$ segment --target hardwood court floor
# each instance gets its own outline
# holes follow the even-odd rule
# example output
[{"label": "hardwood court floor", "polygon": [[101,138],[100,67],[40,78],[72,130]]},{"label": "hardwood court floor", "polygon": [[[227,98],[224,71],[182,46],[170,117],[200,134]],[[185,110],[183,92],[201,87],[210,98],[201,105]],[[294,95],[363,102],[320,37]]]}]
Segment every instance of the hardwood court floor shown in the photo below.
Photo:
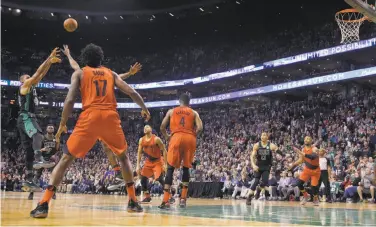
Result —
[{"label": "hardwood court floor", "polygon": [[338,226],[376,226],[376,204],[355,204],[337,203],[331,204],[321,203],[319,207],[314,207],[309,202],[304,208],[296,202],[280,202],[256,201],[248,208],[243,200],[237,200],[189,199],[187,209],[181,209],[174,206],[170,211],[162,211],[157,208],[161,201],[158,197],[149,205],[143,205],[145,212],[140,214],[126,213],[126,205],[127,197],[114,195],[85,195],[57,194],[57,200],[53,200],[50,204],[50,210],[48,219],[34,219],[29,217],[29,213],[36,205],[42,194],[36,193],[33,201],[27,200],[28,193],[12,192],[1,192],[1,226],[101,226],[110,225],[114,226],[137,225],[157,225],[166,226],[175,225],[236,226],[310,226],[315,225]]}]

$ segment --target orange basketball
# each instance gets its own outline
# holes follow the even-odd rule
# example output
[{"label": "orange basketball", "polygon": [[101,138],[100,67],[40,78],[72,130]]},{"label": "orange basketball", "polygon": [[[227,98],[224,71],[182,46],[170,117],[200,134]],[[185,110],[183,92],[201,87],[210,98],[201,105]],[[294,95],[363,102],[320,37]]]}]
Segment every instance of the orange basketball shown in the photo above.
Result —
[{"label": "orange basketball", "polygon": [[76,20],[72,18],[69,18],[65,20],[64,23],[64,27],[66,31],[71,32],[72,32],[76,30],[78,26],[78,24]]}]

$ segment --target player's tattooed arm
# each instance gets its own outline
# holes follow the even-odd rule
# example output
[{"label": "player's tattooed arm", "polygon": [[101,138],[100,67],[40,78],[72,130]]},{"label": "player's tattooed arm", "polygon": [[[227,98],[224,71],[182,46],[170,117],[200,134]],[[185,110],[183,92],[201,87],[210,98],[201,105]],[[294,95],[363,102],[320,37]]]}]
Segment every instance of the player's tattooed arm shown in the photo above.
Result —
[{"label": "player's tattooed arm", "polygon": [[253,149],[251,155],[251,164],[254,171],[258,171],[259,167],[256,164],[256,156],[259,146],[259,145],[257,142],[255,145],[254,143]]},{"label": "player's tattooed arm", "polygon": [[63,52],[67,57],[69,61],[71,68],[75,70],[75,71],[80,69],[80,67],[78,63],[74,60],[70,53],[70,51],[67,45],[63,45]]},{"label": "player's tattooed arm", "polygon": [[203,129],[203,123],[199,115],[196,111],[194,111],[195,117],[196,133],[197,134],[201,133]]},{"label": "player's tattooed arm", "polygon": [[168,124],[170,120],[170,118],[172,114],[172,109],[170,109],[167,113],[162,122],[160,128],[160,130],[162,134],[166,140],[167,141],[169,141],[170,135],[168,134],[166,129]]},{"label": "player's tattooed arm", "polygon": [[59,49],[57,48],[55,48],[47,59],[41,64],[37,70],[33,75],[33,76],[23,82],[23,84],[21,87],[20,92],[22,95],[26,95],[29,91],[31,87],[32,86],[38,84],[44,77],[50,68],[53,63],[57,63],[62,61],[59,58]]},{"label": "player's tattooed arm", "polygon": [[141,172],[139,171],[141,170],[140,166],[142,151],[142,138],[139,139],[138,147],[137,160],[136,167],[136,171],[139,176]]},{"label": "player's tattooed arm", "polygon": [[147,121],[150,119],[150,114],[144,102],[144,101],[138,92],[129,85],[124,81],[123,81],[117,73],[113,72],[113,74],[115,82],[115,86],[119,88],[122,92],[131,97],[132,100],[141,107],[142,111],[141,113],[143,117],[145,117]]},{"label": "player's tattooed arm", "polygon": [[142,69],[142,65],[140,63],[136,62],[135,64],[130,66],[130,70],[128,72],[121,74],[119,74],[120,78],[124,80],[130,77],[131,76],[135,75],[137,73]]}]

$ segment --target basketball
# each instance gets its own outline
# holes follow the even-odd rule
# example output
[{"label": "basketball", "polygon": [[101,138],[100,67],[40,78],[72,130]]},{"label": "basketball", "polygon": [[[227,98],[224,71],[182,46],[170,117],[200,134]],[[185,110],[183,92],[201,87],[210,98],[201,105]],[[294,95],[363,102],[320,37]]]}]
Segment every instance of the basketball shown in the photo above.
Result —
[{"label": "basketball", "polygon": [[65,30],[69,32],[73,32],[77,29],[78,25],[77,21],[76,20],[72,18],[69,18],[64,21],[64,26]]}]

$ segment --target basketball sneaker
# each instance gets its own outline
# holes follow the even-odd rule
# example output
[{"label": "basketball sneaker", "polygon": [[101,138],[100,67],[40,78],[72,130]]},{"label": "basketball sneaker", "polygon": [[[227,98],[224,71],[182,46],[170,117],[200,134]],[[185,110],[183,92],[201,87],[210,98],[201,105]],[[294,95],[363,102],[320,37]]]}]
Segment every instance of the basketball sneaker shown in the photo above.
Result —
[{"label": "basketball sneaker", "polygon": [[140,213],[138,212],[143,212],[143,208],[138,204],[140,203],[133,201],[131,198],[128,203],[127,211],[131,213],[135,212]]},{"label": "basketball sneaker", "polygon": [[175,202],[175,200],[172,196],[169,200],[170,205],[171,204],[174,204]]},{"label": "basketball sneaker", "polygon": [[320,202],[317,196],[314,196],[313,201],[313,205],[315,206],[319,206],[319,202]]},{"label": "basketball sneaker", "polygon": [[33,200],[34,192],[30,192],[28,198],[28,200]]},{"label": "basketball sneaker", "polygon": [[108,191],[113,191],[119,189],[124,186],[125,186],[125,182],[123,180],[121,181],[116,181],[112,183],[111,182],[107,188]]},{"label": "basketball sneaker", "polygon": [[307,192],[304,192],[303,195],[303,197],[300,204],[303,205],[305,205],[307,202],[309,198],[309,196]]},{"label": "basketball sneaker", "polygon": [[170,209],[170,203],[168,202],[162,202],[162,204],[158,206],[159,209],[168,210]]},{"label": "basketball sneaker", "polygon": [[115,179],[119,181],[124,181],[123,178],[122,173],[121,175],[121,171],[116,171],[115,174]]},{"label": "basketball sneaker", "polygon": [[22,189],[23,191],[34,192],[41,192],[42,190],[42,189],[37,183],[32,180],[30,180],[26,179],[22,184]]},{"label": "basketball sneaker", "polygon": [[33,163],[33,168],[36,169],[47,168],[45,169],[50,168],[51,168],[56,165],[55,164],[54,162],[46,161],[41,155],[38,159],[37,157],[36,159]]},{"label": "basketball sneaker", "polygon": [[146,197],[140,202],[143,203],[150,203],[152,200],[150,196]]},{"label": "basketball sneaker", "polygon": [[180,208],[186,208],[186,199],[180,199],[180,203],[179,204]]},{"label": "basketball sneaker", "polygon": [[248,197],[246,201],[246,205],[250,205],[248,206],[252,205],[252,200],[253,196],[248,196]]},{"label": "basketball sneaker", "polygon": [[48,204],[49,203],[45,202],[41,204],[38,203],[37,207],[33,210],[30,212],[30,216],[34,218],[47,218],[48,214]]}]

